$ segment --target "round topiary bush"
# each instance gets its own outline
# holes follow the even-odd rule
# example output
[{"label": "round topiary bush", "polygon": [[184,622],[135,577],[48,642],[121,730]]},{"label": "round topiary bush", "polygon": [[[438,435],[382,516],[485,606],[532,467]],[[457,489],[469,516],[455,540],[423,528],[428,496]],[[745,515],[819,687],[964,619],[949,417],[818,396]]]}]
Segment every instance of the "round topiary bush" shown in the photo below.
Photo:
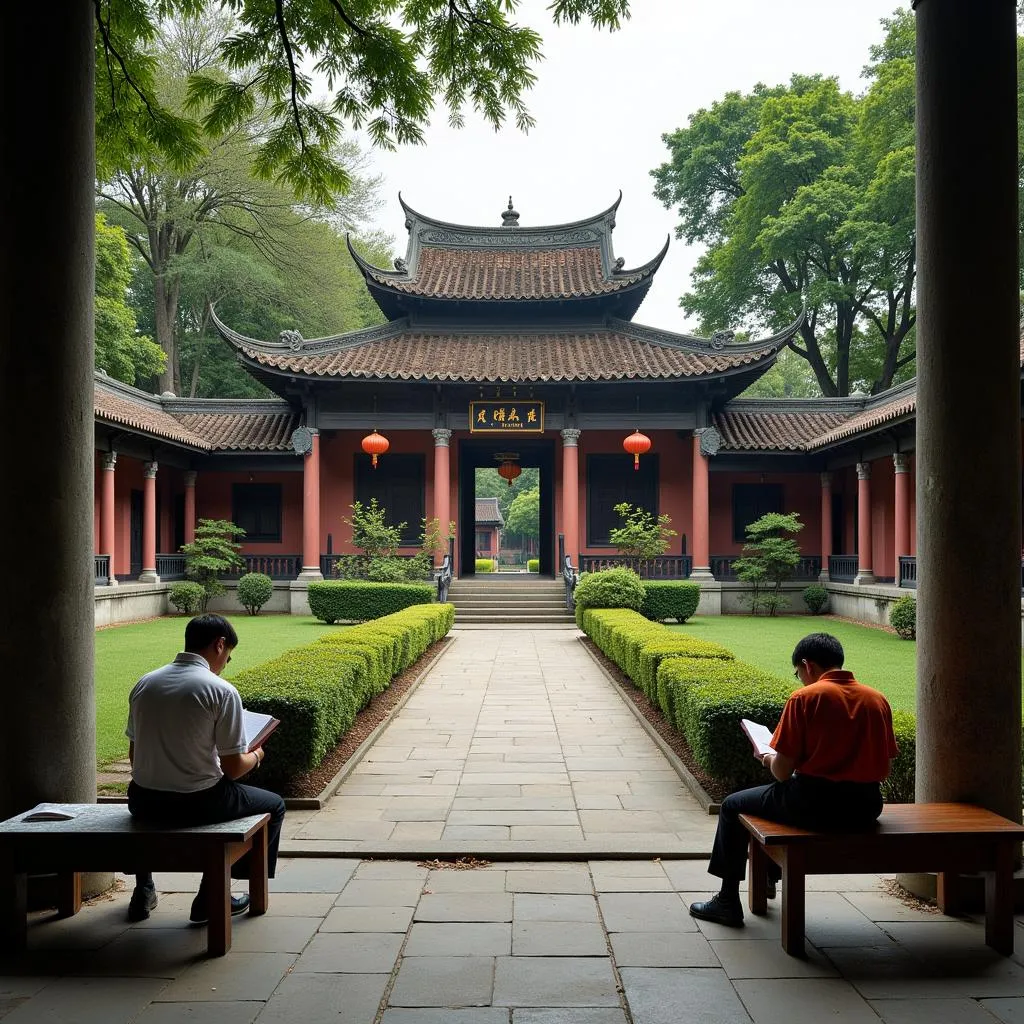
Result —
[{"label": "round topiary bush", "polygon": [[527,568],[528,572],[533,573],[539,573],[539,559],[527,559]]},{"label": "round topiary bush", "polygon": [[262,573],[253,572],[242,575],[238,581],[237,594],[239,602],[246,608],[250,615],[256,615],[262,607],[272,597],[273,585],[270,577]]},{"label": "round topiary bush", "polygon": [[645,591],[645,599],[640,611],[648,619],[658,622],[674,620],[680,623],[686,622],[696,611],[699,603],[700,591],[700,584],[684,581],[647,581],[643,584]]},{"label": "round topiary bush", "polygon": [[583,610],[590,608],[627,608],[638,611],[643,607],[646,591],[638,574],[629,568],[614,568],[597,572],[581,574],[574,591],[577,619],[579,624]]},{"label": "round topiary bush", "polygon": [[910,595],[905,595],[893,603],[889,615],[889,623],[902,639],[911,640],[916,639],[916,599]]},{"label": "round topiary bush", "polygon": [[169,593],[169,600],[180,612],[190,615],[194,614],[202,608],[205,602],[206,594],[204,587],[199,583],[192,581],[183,581],[172,584]]},{"label": "round topiary bush", "polygon": [[827,604],[828,600],[828,592],[826,588],[819,584],[813,584],[804,589],[802,596],[805,603],[810,613],[816,615],[821,613]]}]

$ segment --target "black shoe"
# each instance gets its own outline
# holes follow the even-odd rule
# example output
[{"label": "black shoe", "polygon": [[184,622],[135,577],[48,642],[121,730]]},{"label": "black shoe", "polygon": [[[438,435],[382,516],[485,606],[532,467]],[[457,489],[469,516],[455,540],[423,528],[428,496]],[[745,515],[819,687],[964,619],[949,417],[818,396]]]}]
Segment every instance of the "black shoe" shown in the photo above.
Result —
[{"label": "black shoe", "polygon": [[689,908],[690,914],[697,918],[730,927],[743,927],[743,912],[738,898],[734,899],[724,898],[719,892],[706,901],[692,903]]},{"label": "black shoe", "polygon": [[128,920],[134,922],[142,921],[150,917],[150,912],[157,907],[158,897],[154,886],[135,886],[128,908]]},{"label": "black shoe", "polygon": [[[205,895],[201,893],[193,901],[190,914],[190,922],[197,924],[208,924],[208,913]],[[231,916],[238,916],[246,912],[250,905],[250,897],[247,893],[239,896],[231,895]]]},{"label": "black shoe", "polygon": [[774,900],[777,896],[777,884],[775,880],[768,880],[766,884],[766,898],[769,900]]}]

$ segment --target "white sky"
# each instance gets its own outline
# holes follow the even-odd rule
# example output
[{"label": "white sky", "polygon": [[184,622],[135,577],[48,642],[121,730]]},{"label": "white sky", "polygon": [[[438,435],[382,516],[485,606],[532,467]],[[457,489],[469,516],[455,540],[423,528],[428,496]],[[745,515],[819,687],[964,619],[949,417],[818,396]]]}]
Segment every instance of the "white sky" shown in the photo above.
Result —
[{"label": "white sky", "polygon": [[384,204],[374,225],[394,237],[397,254],[404,255],[407,236],[397,192],[416,210],[439,219],[471,225],[501,225],[500,214],[511,193],[523,227],[577,220],[606,209],[623,190],[612,244],[628,268],[645,263],[659,251],[667,234],[673,234],[668,254],[635,320],[677,332],[695,329],[677,305],[699,252],[673,236],[677,216],[654,199],[649,172],[669,157],[660,136],[686,124],[689,115],[733,90],[747,91],[759,80],[771,85],[787,81],[793,72],[837,75],[843,88],[862,92],[861,68],[868,60],[868,45],[882,40],[880,21],[898,6],[897,0],[713,0],[632,0],[633,16],[619,32],[609,34],[585,25],[555,29],[545,11],[547,0],[525,0],[516,19],[541,32],[546,59],[537,66],[538,83],[525,99],[538,124],[526,135],[510,125],[498,134],[468,113],[466,127],[455,131],[447,127],[447,111],[439,106],[424,145],[404,147],[394,153],[373,151],[371,170],[384,176]]}]

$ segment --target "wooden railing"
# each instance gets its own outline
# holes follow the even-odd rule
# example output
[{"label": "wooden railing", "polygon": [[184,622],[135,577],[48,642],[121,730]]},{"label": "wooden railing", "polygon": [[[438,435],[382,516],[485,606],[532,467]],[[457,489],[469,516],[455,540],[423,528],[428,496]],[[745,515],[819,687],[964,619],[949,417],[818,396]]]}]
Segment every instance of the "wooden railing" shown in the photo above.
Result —
[{"label": "wooden railing", "polygon": [[273,579],[296,579],[301,569],[301,556],[297,554],[247,554],[242,556],[246,568],[223,578],[228,579],[238,579],[242,574],[254,572],[264,574]]},{"label": "wooden railing", "polygon": [[94,557],[94,586],[106,586],[109,582],[109,577],[110,559],[109,555],[102,555],[96,554]]},{"label": "wooden railing", "polygon": [[899,586],[905,588],[916,589],[917,585],[917,575],[916,556],[899,556]]},{"label": "wooden railing", "polygon": [[857,575],[858,567],[858,555],[830,555],[829,560],[829,578],[831,582],[843,582],[852,583]]},{"label": "wooden railing", "polygon": [[178,553],[172,554],[156,554],[156,571],[161,581],[172,581],[184,579],[185,575],[186,555]]},{"label": "wooden railing", "polygon": [[596,572],[611,568],[624,567],[632,569],[645,579],[684,579],[689,577],[692,569],[692,555],[664,555],[649,559],[641,559],[633,556],[621,555],[598,555],[580,554],[579,572]]},{"label": "wooden railing", "polygon": [[[717,581],[734,581],[738,579],[734,569],[734,564],[742,555],[711,555],[710,560],[710,566],[712,574]],[[801,556],[791,578],[795,581],[814,581],[819,578],[821,571],[821,557],[816,555]]]}]

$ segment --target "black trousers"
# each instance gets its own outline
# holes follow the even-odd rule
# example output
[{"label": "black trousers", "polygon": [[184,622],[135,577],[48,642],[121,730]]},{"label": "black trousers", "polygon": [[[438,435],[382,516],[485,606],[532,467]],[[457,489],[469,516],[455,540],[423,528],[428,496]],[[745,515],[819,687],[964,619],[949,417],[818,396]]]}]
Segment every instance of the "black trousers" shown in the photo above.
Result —
[{"label": "black trousers", "polygon": [[[183,827],[224,822],[251,815],[269,813],[271,817],[268,829],[268,876],[274,878],[286,805],[280,796],[269,791],[241,784],[224,776],[218,783],[207,789],[192,793],[179,793],[143,788],[133,781],[128,786],[128,807],[132,816],[141,820]],[[232,878],[249,879],[249,855],[245,854],[232,867]],[[152,883],[151,875],[137,875],[137,884]]]},{"label": "black trousers", "polygon": [[[797,774],[788,780],[736,792],[728,796],[722,803],[708,872],[729,882],[739,882],[745,878],[748,853],[749,834],[737,818],[742,812],[782,823],[815,830],[867,828],[878,819],[883,805],[879,783],[838,782],[817,777]],[[775,879],[779,877],[773,862],[772,868]]]}]

